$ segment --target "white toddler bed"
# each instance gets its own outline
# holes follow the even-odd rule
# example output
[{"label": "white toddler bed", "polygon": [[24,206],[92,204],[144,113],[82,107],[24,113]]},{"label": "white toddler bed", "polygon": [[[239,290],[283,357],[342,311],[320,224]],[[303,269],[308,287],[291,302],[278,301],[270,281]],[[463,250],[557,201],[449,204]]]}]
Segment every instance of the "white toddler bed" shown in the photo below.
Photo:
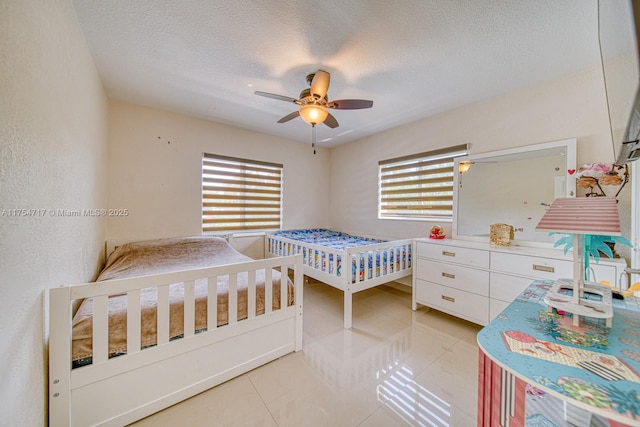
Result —
[{"label": "white toddler bed", "polygon": [[[379,239],[353,236],[348,234],[325,229],[301,229],[296,230],[280,230],[266,235],[267,255],[273,257],[303,254],[304,274],[339,289],[344,292],[344,328],[352,328],[352,297],[354,293],[408,276],[412,274],[412,239],[385,241]],[[351,268],[343,268],[343,260],[350,260],[347,264]]]},{"label": "white toddler bed", "polygon": [[[200,238],[166,239],[122,245],[114,251],[96,282],[50,289],[49,384],[49,423],[53,426],[123,425],[149,415],[293,351],[301,350],[302,343],[302,326],[303,276],[301,255],[255,261],[235,251],[223,238]],[[80,299],[81,303],[74,316],[73,308]],[[293,267],[293,284],[287,277]]]}]

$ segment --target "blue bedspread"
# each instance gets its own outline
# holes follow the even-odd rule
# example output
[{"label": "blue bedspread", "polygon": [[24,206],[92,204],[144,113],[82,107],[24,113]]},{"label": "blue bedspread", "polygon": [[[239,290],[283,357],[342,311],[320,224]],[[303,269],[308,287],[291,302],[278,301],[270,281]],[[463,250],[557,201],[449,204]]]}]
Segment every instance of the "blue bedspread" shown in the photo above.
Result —
[{"label": "blue bedspread", "polygon": [[382,240],[355,236],[340,232],[334,231],[327,229],[317,229],[304,229],[280,230],[273,233],[273,235],[283,237],[308,243],[311,243],[336,249],[340,249],[385,242]]}]

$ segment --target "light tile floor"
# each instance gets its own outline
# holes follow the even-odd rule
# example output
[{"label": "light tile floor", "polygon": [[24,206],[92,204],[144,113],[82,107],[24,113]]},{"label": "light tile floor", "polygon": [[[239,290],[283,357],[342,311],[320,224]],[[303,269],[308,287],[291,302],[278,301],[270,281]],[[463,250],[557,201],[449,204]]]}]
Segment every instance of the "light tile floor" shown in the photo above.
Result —
[{"label": "light tile floor", "polygon": [[478,349],[475,337],[480,326],[422,307],[414,313],[411,309],[411,295],[388,286],[380,286],[354,295],[353,329],[345,330],[342,326],[342,292],[310,279],[305,285],[303,351],[290,354],[183,402],[137,422],[135,426],[340,426],[383,427],[402,426],[441,426],[464,427],[476,425],[477,372]]}]

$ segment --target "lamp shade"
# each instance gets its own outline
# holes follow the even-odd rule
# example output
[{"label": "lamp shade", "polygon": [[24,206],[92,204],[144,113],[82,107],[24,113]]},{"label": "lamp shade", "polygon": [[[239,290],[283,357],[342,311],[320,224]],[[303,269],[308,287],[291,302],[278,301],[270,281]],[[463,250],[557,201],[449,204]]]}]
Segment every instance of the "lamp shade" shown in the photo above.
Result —
[{"label": "lamp shade", "polygon": [[559,198],[554,201],[539,222],[535,229],[537,231],[545,231],[575,234],[604,235],[608,236],[621,235],[618,210],[616,199],[612,197],[582,197],[578,198]]},{"label": "lamp shade", "polygon": [[312,104],[302,105],[299,112],[300,117],[306,122],[312,125],[323,123],[328,116],[328,112],[325,106],[318,105]]}]

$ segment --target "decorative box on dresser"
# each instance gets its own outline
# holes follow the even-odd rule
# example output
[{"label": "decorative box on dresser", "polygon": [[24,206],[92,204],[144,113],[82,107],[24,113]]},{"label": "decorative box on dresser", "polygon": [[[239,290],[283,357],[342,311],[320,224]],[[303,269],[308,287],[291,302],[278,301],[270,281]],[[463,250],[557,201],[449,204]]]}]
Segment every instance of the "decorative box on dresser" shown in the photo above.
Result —
[{"label": "decorative box on dresser", "polygon": [[[573,276],[573,264],[571,254],[564,255],[562,250],[546,248],[519,246],[498,247],[482,242],[446,239],[438,240],[425,238],[414,240],[415,261],[413,268],[413,282],[412,307],[414,311],[419,303],[484,326],[501,312],[526,288],[536,279],[554,279]],[[626,264],[623,259],[601,259],[598,263],[590,262],[589,280],[597,282],[606,281],[615,286],[625,288],[627,283],[621,282]]]}]

